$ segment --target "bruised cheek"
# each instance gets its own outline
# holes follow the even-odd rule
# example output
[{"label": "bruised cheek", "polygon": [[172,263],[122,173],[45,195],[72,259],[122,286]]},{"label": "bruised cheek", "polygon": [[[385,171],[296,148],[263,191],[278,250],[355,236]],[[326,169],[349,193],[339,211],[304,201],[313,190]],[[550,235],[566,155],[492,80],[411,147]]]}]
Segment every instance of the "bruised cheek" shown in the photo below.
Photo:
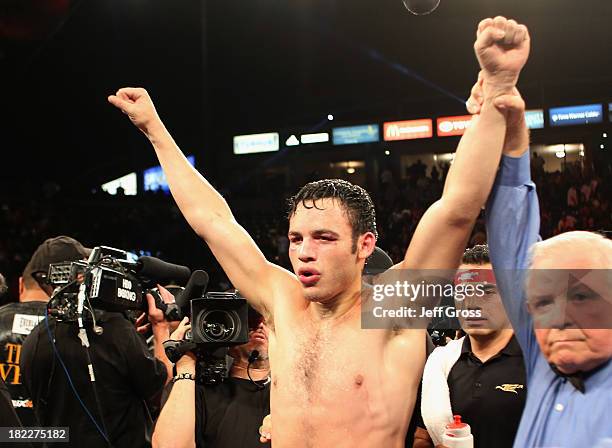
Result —
[{"label": "bruised cheek", "polygon": [[291,265],[294,272],[296,272],[295,265],[295,253],[290,249],[288,254]]}]

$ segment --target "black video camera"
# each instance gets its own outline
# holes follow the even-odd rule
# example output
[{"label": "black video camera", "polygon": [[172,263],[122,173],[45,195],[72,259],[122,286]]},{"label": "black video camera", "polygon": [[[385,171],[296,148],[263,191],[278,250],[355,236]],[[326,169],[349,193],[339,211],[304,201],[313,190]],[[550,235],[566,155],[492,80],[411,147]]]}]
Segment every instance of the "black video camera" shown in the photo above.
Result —
[{"label": "black video camera", "polygon": [[[228,358],[228,349],[233,346],[245,344],[249,339],[249,307],[245,299],[240,297],[238,293],[210,292],[198,298],[189,299],[189,310],[191,317],[191,328],[183,341],[165,341],[164,346],[168,358],[175,363],[186,353],[190,351],[196,355],[198,361],[197,380],[204,384],[218,384],[228,377],[231,362]],[[182,302],[186,299],[177,298],[177,302]],[[189,282],[185,292],[190,289]]]},{"label": "black video camera", "polygon": [[236,293],[210,292],[202,298],[191,300],[191,341],[203,348],[213,348],[240,345],[248,342],[248,306],[246,299],[242,298]]},{"label": "black video camera", "polygon": [[[102,309],[108,311],[147,310],[147,303],[145,298],[146,292],[154,292],[156,283],[171,281],[184,284],[190,274],[189,268],[168,263],[153,257],[141,257],[137,259],[126,251],[105,246],[100,246],[93,249],[88,261],[81,261],[50,264],[47,280],[55,289],[48,306],[50,315],[64,321],[74,321],[78,316],[78,308],[79,294],[84,294],[83,301],[91,308]],[[153,294],[160,309],[165,306],[159,294]]]}]

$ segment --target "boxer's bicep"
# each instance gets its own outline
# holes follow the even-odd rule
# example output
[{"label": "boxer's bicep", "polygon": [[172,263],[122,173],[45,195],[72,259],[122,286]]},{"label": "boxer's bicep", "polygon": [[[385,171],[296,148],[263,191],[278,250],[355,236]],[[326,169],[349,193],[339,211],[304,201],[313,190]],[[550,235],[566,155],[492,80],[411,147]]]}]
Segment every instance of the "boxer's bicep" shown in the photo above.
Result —
[{"label": "boxer's bicep", "polygon": [[264,316],[272,316],[274,308],[274,298],[279,290],[288,291],[299,286],[298,282],[294,275],[282,268],[269,262],[251,237],[242,226],[233,220],[215,222],[209,232],[214,234],[214,238],[209,238],[208,245],[234,287],[244,296],[251,305]]}]

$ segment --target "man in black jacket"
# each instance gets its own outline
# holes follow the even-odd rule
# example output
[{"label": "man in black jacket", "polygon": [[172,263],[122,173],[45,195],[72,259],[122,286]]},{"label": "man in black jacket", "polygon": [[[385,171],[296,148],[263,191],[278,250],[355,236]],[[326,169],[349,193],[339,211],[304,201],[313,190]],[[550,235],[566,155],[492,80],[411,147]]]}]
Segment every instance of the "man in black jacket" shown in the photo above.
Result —
[{"label": "man in black jacket", "polygon": [[[23,383],[32,400],[39,427],[69,427],[69,446],[93,448],[112,446],[133,448],[150,446],[152,421],[145,401],[161,391],[168,378],[171,366],[164,353],[162,343],[167,338],[168,326],[161,311],[156,308],[152,296],[147,294],[149,318],[155,338],[155,355],[151,354],[142,338],[137,332],[133,322],[122,313],[94,309],[96,323],[85,319],[84,326],[87,337],[82,337],[76,322],[59,322],[53,317],[45,318],[33,329],[20,347],[20,355]],[[40,282],[41,290],[52,293],[42,274],[48,267],[49,257],[38,265],[32,276]],[[162,296],[167,302],[173,299],[169,292],[160,287]],[[54,258],[52,262],[69,261],[64,254],[60,260]],[[47,301],[40,304],[43,316]],[[84,345],[81,339],[88,339]]]},{"label": "man in black jacket", "polygon": [[34,253],[25,268],[23,274],[19,279],[19,301],[0,306],[0,372],[9,392],[14,406],[20,419],[24,426],[38,426],[32,407],[32,402],[23,384],[24,367],[21,362],[22,345],[27,336],[36,325],[44,318],[45,309],[52,290],[43,280],[51,263],[80,260],[86,258],[89,254],[89,250],[76,240],[66,236],[58,236],[44,241]]},{"label": "man in black jacket", "polygon": [[[47,427],[54,426],[70,428],[70,446],[91,448],[108,446],[137,448],[150,446],[152,421],[145,401],[161,391],[168,378],[168,372],[165,363],[152,355],[132,323],[123,314],[96,310],[96,322],[103,330],[101,334],[96,334],[86,322],[90,361],[78,335],[78,325],[74,322],[57,322],[52,318],[39,324],[31,333],[23,344],[22,363],[24,370],[24,384],[31,393],[35,411],[41,425]],[[91,382],[89,364],[93,369],[96,382]]]}]

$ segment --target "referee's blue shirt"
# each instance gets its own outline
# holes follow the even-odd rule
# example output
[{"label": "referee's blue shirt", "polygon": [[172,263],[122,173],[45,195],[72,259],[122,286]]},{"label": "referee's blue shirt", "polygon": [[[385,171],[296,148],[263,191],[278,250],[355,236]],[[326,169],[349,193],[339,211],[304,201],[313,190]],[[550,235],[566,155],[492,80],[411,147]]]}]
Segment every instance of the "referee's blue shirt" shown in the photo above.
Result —
[{"label": "referee's blue shirt", "polygon": [[539,240],[539,206],[535,188],[530,176],[529,152],[519,158],[503,157],[502,164],[486,208],[486,221],[490,256],[495,272],[498,288],[523,353],[526,367],[528,389],[527,400],[514,444],[514,448],[555,447],[596,448],[612,447],[612,364],[610,360],[585,377],[585,393],[580,392],[567,380],[555,374],[541,351],[534,334],[531,316],[527,313],[524,285],[526,270],[529,266],[528,251],[531,245]]}]

